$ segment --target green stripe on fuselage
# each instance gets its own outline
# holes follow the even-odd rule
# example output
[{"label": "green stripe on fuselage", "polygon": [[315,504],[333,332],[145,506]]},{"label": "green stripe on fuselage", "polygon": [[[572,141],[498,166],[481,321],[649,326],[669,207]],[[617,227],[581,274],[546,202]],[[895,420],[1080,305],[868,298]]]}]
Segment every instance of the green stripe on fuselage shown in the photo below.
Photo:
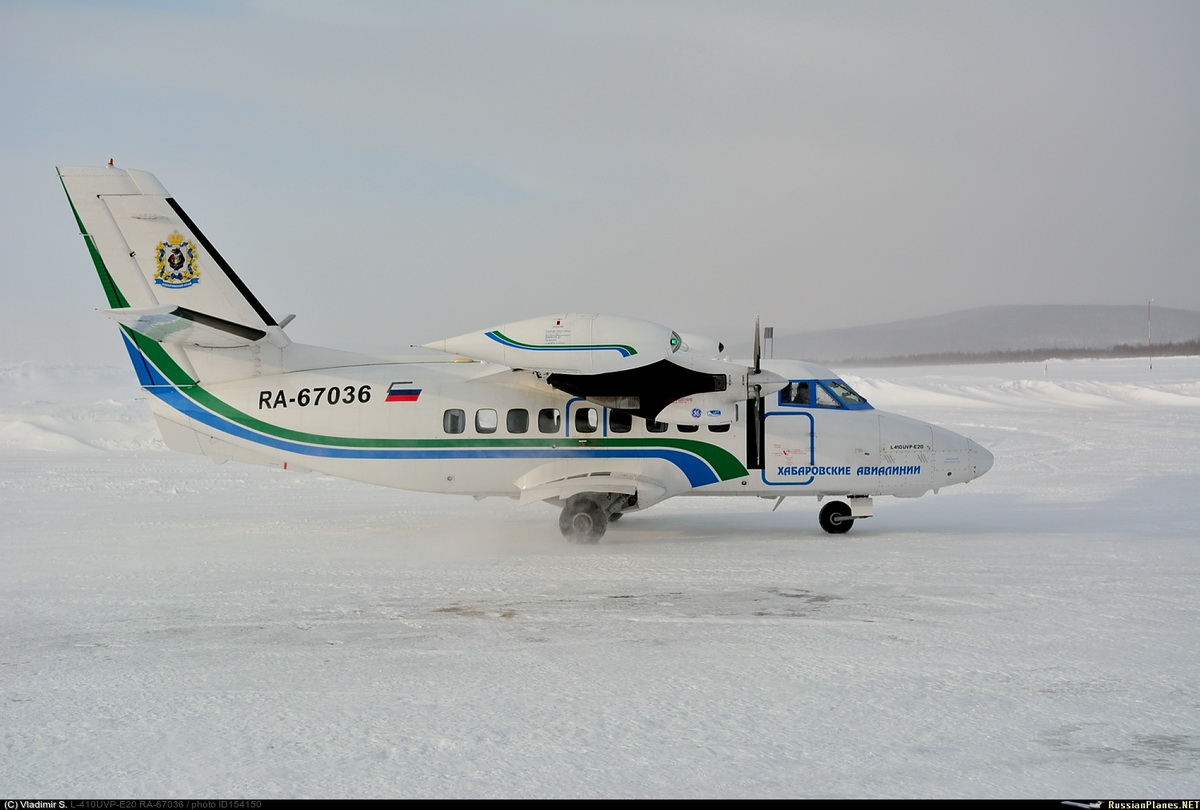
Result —
[{"label": "green stripe on fuselage", "polygon": [[[286,428],[260,420],[230,405],[201,386],[155,341],[122,325],[124,332],[148,361],[180,392],[201,406],[246,428],[274,437],[316,445],[367,448],[550,448],[563,445],[564,437],[546,439],[395,439],[344,437],[310,433]],[[579,440],[578,447],[597,448],[669,448],[694,454],[711,466],[719,479],[727,480],[748,475],[747,470],[735,456],[720,447],[700,441],[681,439],[588,438]],[[67,193],[72,212],[84,238],[111,308],[127,308],[129,304],[117,285],[80,218],[73,202]]]},{"label": "green stripe on fuselage", "polygon": [[131,333],[136,345],[156,368],[186,396],[201,406],[244,427],[276,438],[323,446],[385,449],[478,448],[482,449],[561,448],[568,452],[572,447],[586,448],[641,449],[668,448],[690,453],[704,459],[721,481],[748,475],[745,466],[730,452],[716,445],[690,439],[658,438],[652,439],[597,437],[530,439],[503,438],[409,439],[367,438],[324,435],[295,430],[263,421],[230,405],[198,384],[172,360],[159,344],[137,333]]}]

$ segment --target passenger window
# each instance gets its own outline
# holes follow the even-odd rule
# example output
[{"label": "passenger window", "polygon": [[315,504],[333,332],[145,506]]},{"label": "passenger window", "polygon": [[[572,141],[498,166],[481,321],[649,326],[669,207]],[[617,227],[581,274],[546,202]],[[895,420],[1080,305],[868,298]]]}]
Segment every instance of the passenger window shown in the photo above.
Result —
[{"label": "passenger window", "polygon": [[574,428],[577,433],[591,433],[596,431],[598,427],[598,413],[596,409],[592,408],[580,408],[576,410],[574,420]]},{"label": "passenger window", "polygon": [[560,411],[556,408],[544,408],[539,411],[538,418],[538,428],[541,433],[556,433],[560,431],[561,427],[561,416]]},{"label": "passenger window", "polygon": [[728,432],[732,426],[727,422],[726,424],[712,424],[708,425],[708,431],[715,433],[721,433]]},{"label": "passenger window", "polygon": [[787,405],[809,406],[812,405],[810,383],[806,382],[792,381],[783,389],[779,393],[780,404]]},{"label": "passenger window", "polygon": [[668,429],[668,425],[662,422],[658,422],[650,419],[646,419],[646,428],[649,433],[663,433]]},{"label": "passenger window", "polygon": [[629,413],[621,411],[609,411],[608,417],[609,421],[609,428],[612,433],[626,433],[630,432],[632,424],[632,417]]},{"label": "passenger window", "polygon": [[684,433],[691,433],[699,431],[699,426],[694,424],[681,424],[676,426],[679,432]]},{"label": "passenger window", "polygon": [[488,434],[496,432],[498,425],[498,417],[497,412],[493,409],[480,409],[476,411],[475,422],[475,429],[477,433]]},{"label": "passenger window", "polygon": [[529,427],[529,412],[525,409],[511,409],[507,412],[506,423],[506,428],[509,433],[516,434],[522,434],[527,432]]},{"label": "passenger window", "polygon": [[448,409],[444,411],[443,420],[443,429],[446,434],[462,434],[465,430],[465,412],[461,409]]}]

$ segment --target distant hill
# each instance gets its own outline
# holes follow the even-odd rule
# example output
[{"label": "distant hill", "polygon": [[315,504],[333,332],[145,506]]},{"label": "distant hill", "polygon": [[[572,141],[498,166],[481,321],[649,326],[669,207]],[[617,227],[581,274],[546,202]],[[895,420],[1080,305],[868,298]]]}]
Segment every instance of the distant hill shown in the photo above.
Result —
[{"label": "distant hill", "polygon": [[[1056,356],[1102,356],[1110,354],[1144,354],[1147,341],[1147,310],[1145,306],[1035,305],[1011,305],[976,308],[930,317],[873,325],[784,335],[777,326],[772,354],[776,357],[794,357],[830,364],[840,362],[918,360],[922,362],[986,362],[1004,360],[1036,360]],[[1152,337],[1156,353],[1200,354],[1200,312],[1154,306],[1152,317]]]}]

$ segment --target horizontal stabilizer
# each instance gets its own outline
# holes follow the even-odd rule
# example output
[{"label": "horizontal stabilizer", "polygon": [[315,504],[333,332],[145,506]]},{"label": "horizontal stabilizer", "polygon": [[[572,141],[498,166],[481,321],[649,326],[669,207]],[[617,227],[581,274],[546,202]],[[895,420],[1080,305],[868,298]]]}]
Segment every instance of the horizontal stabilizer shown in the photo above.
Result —
[{"label": "horizontal stabilizer", "polygon": [[259,328],[237,323],[182,307],[168,304],[156,306],[102,310],[104,314],[125,326],[157,342],[202,348],[234,348],[251,346],[267,337],[269,333]]}]

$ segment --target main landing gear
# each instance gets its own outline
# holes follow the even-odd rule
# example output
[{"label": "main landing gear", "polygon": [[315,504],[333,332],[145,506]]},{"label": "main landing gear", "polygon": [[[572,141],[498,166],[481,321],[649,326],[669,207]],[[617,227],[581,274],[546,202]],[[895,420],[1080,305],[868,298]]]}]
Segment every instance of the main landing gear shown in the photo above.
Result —
[{"label": "main landing gear", "polygon": [[604,536],[609,522],[619,519],[622,515],[622,510],[633,505],[635,499],[623,494],[597,493],[588,493],[576,494],[567,500],[560,514],[559,523],[560,530],[564,537],[573,543],[588,544],[595,544]]},{"label": "main landing gear", "polygon": [[565,538],[575,543],[590,544],[597,543],[606,532],[608,521],[608,517],[604,510],[593,500],[580,496],[573,496],[562,509],[559,520],[560,530]]}]

